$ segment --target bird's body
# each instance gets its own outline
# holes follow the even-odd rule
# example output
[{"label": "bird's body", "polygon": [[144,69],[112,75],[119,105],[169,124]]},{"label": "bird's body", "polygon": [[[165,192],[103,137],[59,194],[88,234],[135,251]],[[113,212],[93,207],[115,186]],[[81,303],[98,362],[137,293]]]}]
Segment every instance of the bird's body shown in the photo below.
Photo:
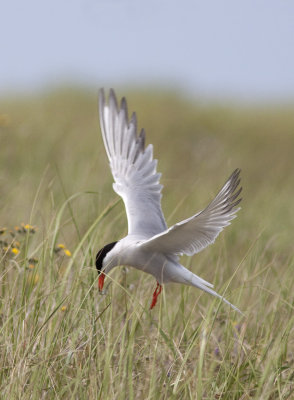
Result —
[{"label": "bird's body", "polygon": [[151,253],[150,251],[144,249],[142,245],[146,240],[138,235],[129,235],[119,241],[112,250],[105,258],[106,267],[104,272],[107,273],[113,268],[118,265],[124,265],[133,267],[145,272],[149,273],[155,277],[160,284],[179,281],[176,278],[177,272],[178,258],[172,255],[168,256],[158,252]]},{"label": "bird's body", "polygon": [[129,235],[117,242],[116,246],[105,256],[105,264],[106,266],[104,272],[108,274],[115,266],[122,265],[133,267],[154,276],[159,284],[163,284],[172,282],[189,284],[189,281],[193,280],[192,276],[195,276],[195,281],[198,280],[212,287],[211,284],[198,277],[184,267],[179,262],[179,257],[172,254],[165,254],[161,252],[151,252],[143,248],[146,239],[139,236]]},{"label": "bird's body", "polygon": [[122,197],[125,204],[128,221],[128,235],[122,239],[104,246],[98,253],[96,259],[96,266],[100,274],[99,279],[99,287],[102,291],[105,276],[115,267],[121,265],[130,266],[153,275],[157,281],[157,287],[154,293],[151,308],[156,304],[157,297],[160,293],[162,284],[173,282],[194,286],[222,299],[234,309],[239,310],[212,289],[213,285],[193,273],[180,264],[179,256],[183,254],[192,255],[197,253],[213,242],[225,226],[229,225],[238,210],[237,206],[240,201],[238,197],[241,191],[238,187],[240,170],[235,171],[212,202],[202,211],[168,229],[161,208],[161,191],[162,187],[159,182],[160,175],[156,170],[157,161],[152,156],[153,149],[151,144],[145,149],[145,133],[143,129],[138,136],[136,117],[134,113],[129,122],[126,102],[123,98],[119,109],[114,92],[110,90],[109,103],[106,104],[103,89],[99,97],[99,111],[102,134],[111,169],[115,182],[112,187]]}]

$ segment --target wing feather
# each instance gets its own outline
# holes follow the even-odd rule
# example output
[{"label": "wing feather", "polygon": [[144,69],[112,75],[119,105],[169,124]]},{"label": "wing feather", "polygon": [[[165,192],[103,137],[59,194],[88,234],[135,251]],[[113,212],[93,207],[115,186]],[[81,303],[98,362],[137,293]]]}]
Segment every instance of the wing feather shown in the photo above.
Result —
[{"label": "wing feather", "polygon": [[159,182],[161,174],[156,172],[157,160],[153,160],[153,146],[149,144],[145,150],[145,132],[143,128],[138,136],[137,133],[137,118],[135,113],[133,113],[129,122],[128,115],[127,103],[124,97],[119,106],[114,92],[111,88],[107,105],[105,98],[104,89],[99,90],[99,113],[102,136],[114,180],[113,188],[122,198],[124,202],[128,219],[128,234],[141,234],[148,238],[167,229],[161,207],[161,192],[162,186]]},{"label": "wing feather", "polygon": [[209,245],[213,243],[219,234],[225,227],[229,225],[231,220],[236,217],[236,214],[239,209],[238,205],[241,200],[240,195],[242,188],[237,189],[240,183],[239,175],[241,170],[236,169],[217,195],[205,209],[191,217],[174,225],[168,229],[141,243],[140,244],[143,248],[168,254],[183,254],[192,255],[199,252]]}]

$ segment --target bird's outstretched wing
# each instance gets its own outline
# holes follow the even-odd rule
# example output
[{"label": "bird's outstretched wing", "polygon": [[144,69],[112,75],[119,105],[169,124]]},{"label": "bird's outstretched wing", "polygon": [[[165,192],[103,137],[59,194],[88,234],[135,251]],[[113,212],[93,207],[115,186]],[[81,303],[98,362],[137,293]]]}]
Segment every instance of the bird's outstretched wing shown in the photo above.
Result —
[{"label": "bird's outstretched wing", "polygon": [[145,149],[145,133],[143,128],[138,136],[136,115],[134,112],[129,122],[126,99],[123,97],[119,108],[114,91],[110,90],[108,105],[105,100],[104,89],[99,90],[99,112],[102,135],[110,166],[115,182],[113,185],[115,192],[121,196],[125,205],[128,221],[128,234],[143,234],[147,237],[151,237],[154,235],[167,229],[161,207],[161,192],[162,186],[159,182],[161,174],[156,172],[157,160],[153,160],[153,148],[150,143]]},{"label": "bird's outstretched wing", "polygon": [[236,213],[240,208],[237,207],[241,200],[238,196],[241,192],[242,188],[238,188],[240,181],[239,176],[241,171],[237,168],[211,203],[203,210],[197,214],[185,220],[178,223],[161,233],[141,243],[142,249],[146,249],[160,252],[168,254],[183,254],[192,255],[199,252],[214,242],[216,238],[225,226],[229,225],[231,220],[236,217]]}]

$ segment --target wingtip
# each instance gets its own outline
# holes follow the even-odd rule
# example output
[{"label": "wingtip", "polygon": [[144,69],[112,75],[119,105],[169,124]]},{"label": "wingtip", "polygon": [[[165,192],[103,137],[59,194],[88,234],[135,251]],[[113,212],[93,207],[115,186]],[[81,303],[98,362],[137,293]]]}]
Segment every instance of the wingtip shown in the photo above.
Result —
[{"label": "wingtip", "polygon": [[125,97],[124,96],[121,100],[120,107],[120,111],[121,111],[125,114],[125,118],[127,125],[128,123],[128,109],[127,102]]},{"label": "wingtip", "polygon": [[230,192],[233,193],[239,185],[241,181],[240,174],[241,170],[238,168],[234,170],[234,171],[231,175],[226,182],[225,187],[226,185],[229,189],[230,187]]},{"label": "wingtip", "polygon": [[[110,88],[109,93],[108,99],[108,103],[109,107],[114,107],[118,113],[118,104],[115,92],[113,88]],[[104,100],[106,99],[105,92],[104,88],[103,87],[98,90],[99,105],[101,106],[105,106],[106,101]],[[124,98],[125,104],[126,102]]]},{"label": "wingtip", "polygon": [[141,144],[141,150],[144,151],[145,147],[145,140],[146,136],[144,128],[142,128],[138,138],[140,140]]},{"label": "wingtip", "polygon": [[230,180],[236,180],[238,179],[241,172],[241,169],[240,168],[236,168],[231,175],[229,179]]},{"label": "wingtip", "polygon": [[109,101],[108,99],[109,105],[110,107],[115,109],[116,112],[118,112],[118,104],[115,92],[113,88],[110,88],[109,95]]},{"label": "wingtip", "polygon": [[102,110],[104,106],[105,102],[105,95],[104,88],[100,88],[98,92],[98,101],[100,110]]},{"label": "wingtip", "polygon": [[[128,116],[128,109],[127,102],[125,97],[122,97],[121,101],[120,102],[120,106],[119,108],[117,98],[113,88],[110,88],[109,93],[108,102],[108,106],[116,111],[116,113],[119,113],[119,111],[124,111],[126,121],[128,125],[129,126],[133,125],[135,134],[137,135],[137,117],[136,112],[133,112],[129,121]],[[106,102],[105,92],[104,88],[100,88],[98,93],[99,101],[99,107],[101,111],[102,111],[105,106]],[[144,147],[145,145],[145,132],[142,128],[142,130],[140,136],[142,134],[141,140],[144,139]]]}]

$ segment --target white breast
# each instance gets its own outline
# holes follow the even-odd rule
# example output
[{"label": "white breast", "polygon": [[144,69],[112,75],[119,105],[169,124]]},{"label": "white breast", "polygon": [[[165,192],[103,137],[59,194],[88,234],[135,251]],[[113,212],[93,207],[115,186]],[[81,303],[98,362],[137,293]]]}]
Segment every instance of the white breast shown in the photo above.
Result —
[{"label": "white breast", "polygon": [[105,258],[103,265],[107,266],[104,272],[109,273],[115,266],[124,265],[132,267],[153,275],[159,283],[166,283],[173,280],[172,277],[175,268],[177,268],[177,257],[167,257],[164,254],[156,252],[150,252],[139,245],[143,238],[127,236],[116,244],[114,248],[109,252]]}]

